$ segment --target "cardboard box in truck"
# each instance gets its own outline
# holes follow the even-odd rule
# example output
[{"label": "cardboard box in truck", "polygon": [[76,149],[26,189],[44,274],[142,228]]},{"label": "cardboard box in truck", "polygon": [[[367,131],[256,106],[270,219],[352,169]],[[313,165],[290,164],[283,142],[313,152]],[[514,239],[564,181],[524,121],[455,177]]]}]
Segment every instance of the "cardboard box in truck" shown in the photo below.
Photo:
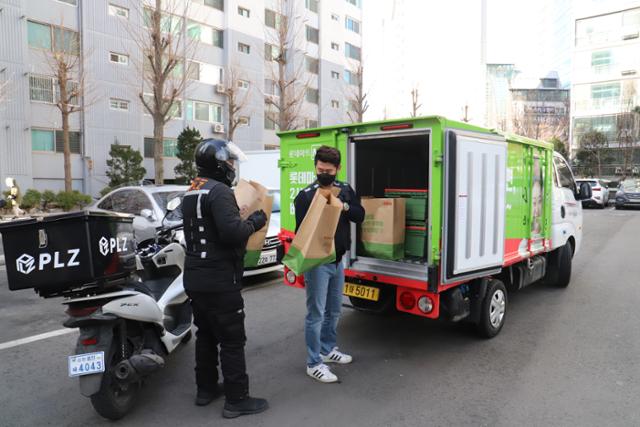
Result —
[{"label": "cardboard box in truck", "polygon": [[[420,219],[420,225],[411,224],[411,248],[404,258],[391,260],[373,257],[362,248],[359,227],[352,227],[352,248],[344,259],[348,294],[354,307],[361,310],[382,311],[390,308],[430,318],[473,321],[484,336],[496,336],[503,326],[508,303],[508,293],[541,280],[563,287],[570,283],[572,257],[579,251],[582,235],[582,214],[580,201],[591,197],[588,185],[578,188],[568,163],[549,143],[506,134],[440,117],[421,117],[279,133],[281,153],[282,227],[281,238],[287,248],[294,235],[295,222],[293,198],[310,183],[304,177],[315,175],[313,157],[316,149],[324,144],[341,150],[343,162],[338,178],[349,183],[362,198],[402,197],[407,194],[390,194],[389,189],[410,189],[415,195],[424,194],[425,210],[412,214],[410,220]],[[294,286],[304,286],[302,278],[285,270],[285,283]]]}]

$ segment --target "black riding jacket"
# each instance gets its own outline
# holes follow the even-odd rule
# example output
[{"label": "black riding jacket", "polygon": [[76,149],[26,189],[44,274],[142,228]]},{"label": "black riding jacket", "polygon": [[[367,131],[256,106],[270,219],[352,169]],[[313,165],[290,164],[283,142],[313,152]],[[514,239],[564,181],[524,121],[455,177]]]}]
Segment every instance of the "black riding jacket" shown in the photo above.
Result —
[{"label": "black riding jacket", "polygon": [[241,219],[238,206],[233,191],[226,185],[213,179],[205,178],[196,178],[184,196],[182,209],[186,244],[186,253],[184,277],[184,286],[186,290],[201,292],[222,292],[240,290],[246,246],[249,237],[254,231],[253,223]]},{"label": "black riding jacket", "polygon": [[[337,181],[335,181],[333,185],[341,190],[338,197],[342,202],[349,204],[349,210],[342,213],[337,228],[335,236],[336,263],[340,261],[345,252],[349,250],[351,245],[351,237],[350,222],[359,223],[363,222],[365,215],[365,211],[361,204],[360,198],[351,187],[349,184]],[[298,193],[294,201],[296,221],[296,233],[300,226],[319,187],[317,182],[310,185]]]}]

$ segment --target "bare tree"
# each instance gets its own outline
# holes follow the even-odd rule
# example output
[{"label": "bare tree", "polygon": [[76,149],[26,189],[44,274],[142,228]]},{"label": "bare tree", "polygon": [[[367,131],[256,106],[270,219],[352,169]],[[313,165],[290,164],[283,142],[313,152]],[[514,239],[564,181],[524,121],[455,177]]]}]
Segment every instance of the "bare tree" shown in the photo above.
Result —
[{"label": "bare tree", "polygon": [[623,174],[629,174],[633,169],[634,165],[635,152],[638,147],[638,141],[640,137],[640,109],[634,103],[636,92],[634,85],[629,83],[624,85],[623,92],[621,112],[617,117],[616,129],[618,146],[622,153],[623,167]]},{"label": "bare tree", "polygon": [[[251,82],[243,78],[243,74],[237,66],[231,65],[225,69],[224,95],[227,99],[228,110],[227,119],[227,138],[232,141],[237,127],[242,124],[243,118],[241,115],[245,109],[249,98],[249,93],[252,87]],[[249,87],[240,87],[244,85]]]},{"label": "bare tree", "polygon": [[419,89],[415,86],[411,91],[412,104],[412,108],[411,117],[417,117],[418,113],[418,111],[422,106],[422,105],[419,101]]},{"label": "bare tree", "polygon": [[87,106],[88,102],[82,102],[85,95],[85,75],[82,65],[82,55],[80,41],[78,33],[65,29],[61,19],[61,24],[53,27],[54,41],[51,45],[51,51],[43,52],[51,75],[54,81],[54,102],[61,114],[63,146],[64,180],[65,191],[72,192],[71,154],[70,137],[70,115],[82,111]]},{"label": "bare tree", "polygon": [[[348,116],[352,123],[362,123],[364,120],[364,115],[369,108],[369,104],[367,98],[368,94],[364,88],[364,70],[362,65],[360,62],[353,74],[353,78],[355,78],[355,85],[351,85],[352,87],[348,92],[348,96],[347,98],[349,103],[347,113]],[[385,110],[385,117],[386,115],[386,108]]]},{"label": "bare tree", "polygon": [[296,56],[299,46],[299,42],[305,29],[304,21],[296,9],[296,2],[284,0],[277,0],[275,10],[269,10],[266,15],[265,24],[265,59],[268,63],[267,71],[274,83],[277,92],[275,97],[265,96],[266,107],[277,116],[276,122],[281,131],[289,130],[297,128],[303,119],[302,109],[309,84],[309,80],[305,78],[305,68],[304,51],[300,49],[300,54]]},{"label": "bare tree", "polygon": [[606,149],[608,148],[608,142],[606,136],[599,131],[591,130],[580,137],[580,147],[577,153],[577,158],[583,169],[583,174],[593,176],[596,171],[598,176],[602,176],[602,166]]},{"label": "bare tree", "polygon": [[1,102],[5,101],[8,97],[9,80],[7,80],[3,82],[0,82],[0,102]]},{"label": "bare tree", "polygon": [[188,29],[186,16],[189,9],[189,2],[169,2],[161,0],[154,0],[141,3],[140,15],[142,19],[142,25],[134,21],[127,29],[142,55],[142,63],[137,65],[142,74],[142,87],[138,95],[144,108],[153,119],[154,157],[155,184],[162,184],[164,180],[163,147],[165,123],[181,113],[181,99],[190,81],[189,77],[196,67],[192,61],[202,29],[195,24]]},{"label": "bare tree", "polygon": [[570,105],[569,99],[555,100],[548,100],[546,91],[529,91],[526,96],[526,99],[514,99],[512,109],[511,126],[510,131],[523,136],[534,139],[549,141],[556,138],[566,144],[569,136],[570,115],[569,111]]}]

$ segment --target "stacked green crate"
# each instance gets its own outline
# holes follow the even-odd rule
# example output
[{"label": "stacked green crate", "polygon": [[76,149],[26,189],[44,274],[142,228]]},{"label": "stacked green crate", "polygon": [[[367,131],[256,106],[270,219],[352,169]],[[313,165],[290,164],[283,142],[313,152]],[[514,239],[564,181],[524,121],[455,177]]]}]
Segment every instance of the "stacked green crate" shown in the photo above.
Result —
[{"label": "stacked green crate", "polygon": [[424,258],[426,249],[427,233],[428,232],[426,224],[427,218],[428,194],[428,190],[412,189],[385,189],[385,197],[392,198],[406,198],[406,218],[407,224],[405,238],[405,257],[411,257]]}]

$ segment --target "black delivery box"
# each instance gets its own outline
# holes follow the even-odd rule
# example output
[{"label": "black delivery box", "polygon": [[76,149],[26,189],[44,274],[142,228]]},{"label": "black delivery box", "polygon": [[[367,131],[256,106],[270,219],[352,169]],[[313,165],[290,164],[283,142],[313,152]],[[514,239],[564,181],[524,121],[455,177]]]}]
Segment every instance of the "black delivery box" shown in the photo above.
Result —
[{"label": "black delivery box", "polygon": [[80,212],[50,215],[39,217],[16,220],[0,225],[5,257],[9,289],[16,290],[33,288],[42,296],[53,296],[88,284],[103,283],[125,277],[135,268],[135,243],[133,237],[133,216],[111,213]]}]

